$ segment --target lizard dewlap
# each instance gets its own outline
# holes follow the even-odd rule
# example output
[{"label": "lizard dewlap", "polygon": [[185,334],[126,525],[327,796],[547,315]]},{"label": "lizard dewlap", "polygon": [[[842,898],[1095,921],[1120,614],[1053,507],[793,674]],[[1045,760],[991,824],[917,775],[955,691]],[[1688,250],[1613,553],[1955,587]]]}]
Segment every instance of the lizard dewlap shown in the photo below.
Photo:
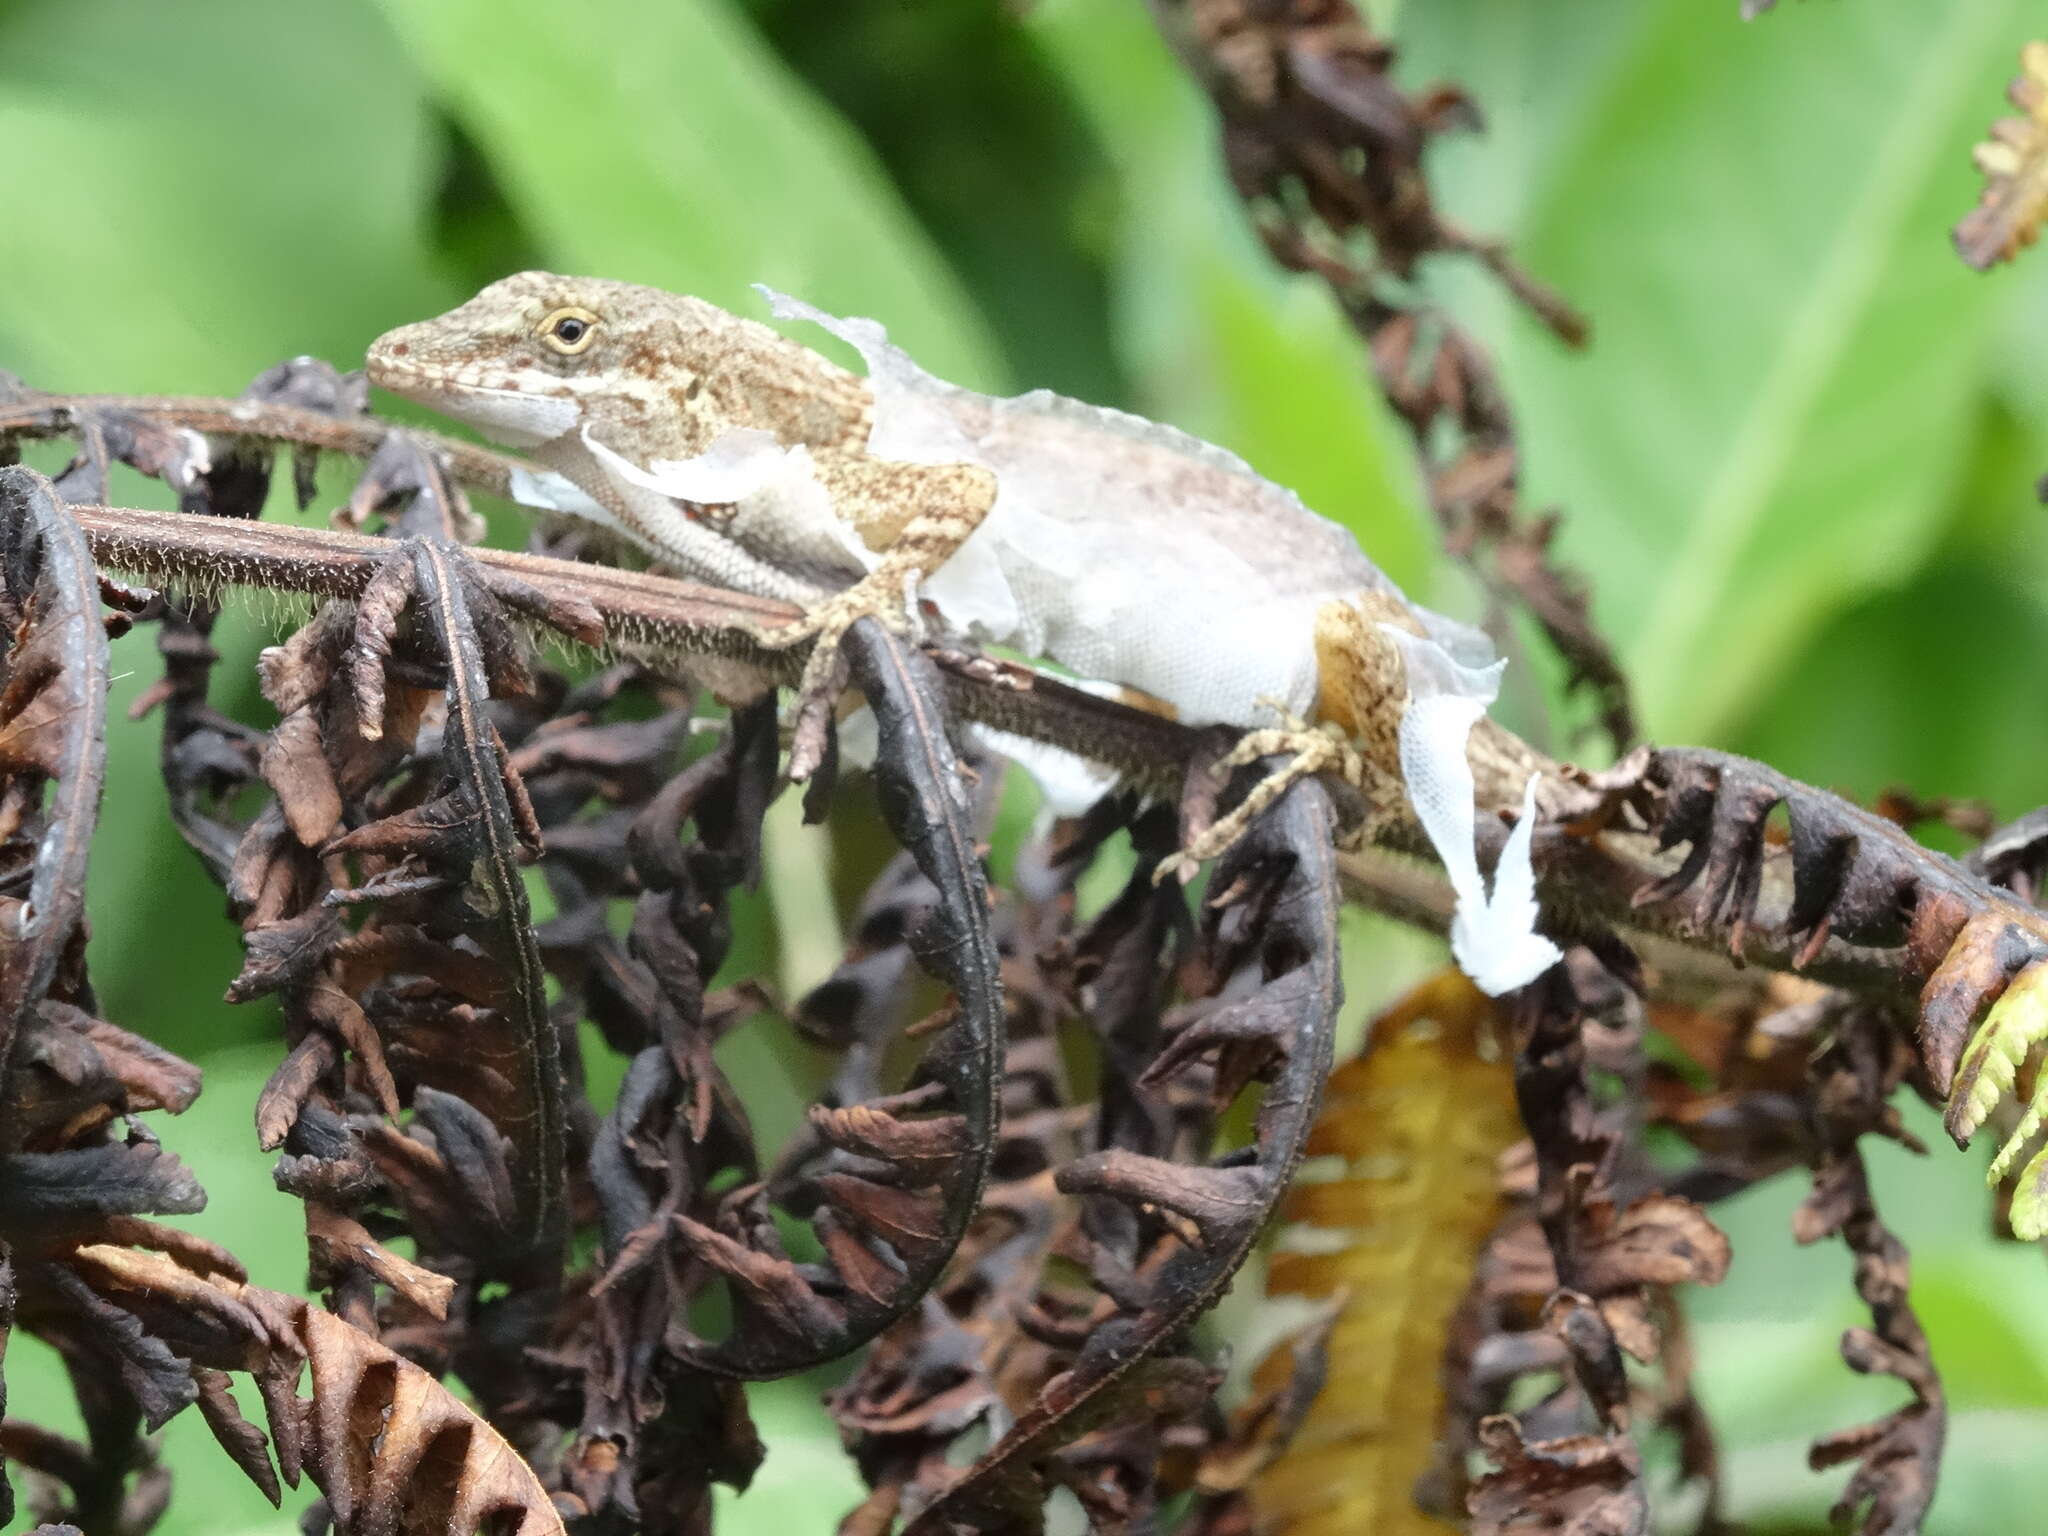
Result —
[{"label": "lizard dewlap", "polygon": [[[931,613],[945,632],[1057,663],[1078,677],[1143,691],[1188,724],[1242,727],[1258,753],[1295,753],[1294,774],[1327,767],[1404,786],[1457,891],[1453,952],[1476,981],[1492,993],[1527,983],[1559,956],[1534,930],[1534,778],[1514,764],[1476,784],[1468,752],[1501,671],[1484,634],[1409,603],[1344,530],[1225,450],[1149,420],[1039,391],[1006,400],[955,387],[922,371],[873,320],[835,317],[763,288],[777,317],[815,322],[857,349],[868,369],[864,380],[766,327],[697,300],[624,283],[532,272],[502,280],[447,315],[390,333],[371,348],[371,380],[518,444],[545,472],[514,490],[549,508],[607,524],[683,574],[803,606],[805,619],[761,638],[770,645],[815,637],[814,666],[856,618],[872,615],[903,629]],[[1490,812],[1522,811],[1488,893],[1475,853],[1475,799]],[[1019,754],[1055,797],[1092,793],[1099,775],[1062,771],[1041,752]],[[1270,778],[1241,809],[1248,816],[1282,787]]]}]

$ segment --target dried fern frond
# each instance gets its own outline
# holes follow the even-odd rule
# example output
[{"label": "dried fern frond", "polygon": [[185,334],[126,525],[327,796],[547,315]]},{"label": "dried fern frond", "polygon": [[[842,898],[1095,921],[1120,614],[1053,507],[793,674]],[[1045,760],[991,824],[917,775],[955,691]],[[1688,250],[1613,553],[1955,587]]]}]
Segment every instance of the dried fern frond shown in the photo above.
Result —
[{"label": "dried fern frond", "polygon": [[2008,100],[2023,114],[1994,121],[1989,138],[1975,147],[1973,159],[1987,181],[1978,205],[1957,224],[1954,235],[1957,250],[1967,264],[1980,271],[2012,258],[2036,238],[2042,222],[2048,218],[2048,42],[2027,42],[2021,53],[2022,72],[2008,88]]},{"label": "dried fern frond", "polygon": [[[325,1495],[341,1536],[466,1536],[483,1529],[497,1536],[564,1536],[562,1517],[528,1464],[500,1434],[424,1370],[346,1322],[298,1297],[187,1269],[169,1257],[101,1244],[80,1248],[74,1258],[96,1291],[117,1305],[142,1314],[168,1307],[186,1315],[183,1343],[209,1367],[233,1367],[257,1376],[286,1482],[296,1483],[301,1467]],[[206,1415],[231,1455],[274,1498],[253,1463],[268,1464],[253,1427],[220,1411]],[[312,1397],[299,1399],[296,1384],[303,1364],[311,1365]]]}]

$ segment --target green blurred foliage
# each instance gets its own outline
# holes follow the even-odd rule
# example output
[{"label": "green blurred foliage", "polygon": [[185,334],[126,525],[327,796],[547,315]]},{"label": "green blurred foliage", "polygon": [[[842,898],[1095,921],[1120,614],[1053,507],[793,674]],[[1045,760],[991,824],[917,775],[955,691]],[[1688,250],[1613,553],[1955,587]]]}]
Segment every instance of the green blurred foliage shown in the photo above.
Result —
[{"label": "green blurred foliage", "polygon": [[[1061,0],[586,0],[333,0],[315,7],[233,0],[16,0],[0,6],[1,363],[46,388],[231,392],[277,357],[310,350],[348,364],[381,328],[443,307],[493,275],[534,263],[660,283],[754,313],[754,280],[883,320],[929,367],[987,388],[1051,386],[1158,416],[1228,444],[1344,522],[1416,596],[1471,612],[1474,594],[1435,552],[1410,455],[1327,296],[1267,264],[1219,173],[1205,105],[1171,65],[1136,4]],[[2048,302],[2039,259],[1981,278],[1954,261],[1945,230],[1975,196],[1967,149],[1999,107],[2031,14],[2014,0],[1844,0],[1737,23],[1734,0],[1437,0],[1400,9],[1405,78],[1467,85],[1492,131],[1441,145],[1432,164],[1448,207],[1474,230],[1511,236],[1528,267],[1591,312],[1594,348],[1567,354],[1468,268],[1431,271],[1428,285],[1496,347],[1520,421],[1532,497],[1564,509],[1563,553],[1587,573],[1658,736],[1724,744],[1859,794],[1896,782],[2020,809],[2039,801],[2048,727],[2020,680],[2048,639],[2048,544],[2030,486],[2048,462]],[[297,1211],[270,1189],[248,1111],[274,1056],[274,1016],[215,1002],[238,960],[220,899],[165,823],[153,725],[118,722],[91,897],[94,969],[109,1015],[203,1061],[208,1094],[167,1136],[214,1193],[196,1226],[235,1247],[268,1284],[302,1278]],[[1899,1389],[1848,1374],[1833,1341],[1857,1316],[1843,1251],[1790,1244],[1795,1179],[1730,1206],[1735,1274],[1694,1306],[1704,1389],[1726,1432],[1736,1514],[1772,1531],[1817,1530],[1838,1479],[1804,1471],[1805,1437],[1891,1407]],[[2040,1255],[1991,1240],[1975,1155],[1876,1153],[1881,1200],[1916,1252],[1916,1296],[1959,1410],[1934,1532],[2026,1528],[2023,1483],[1999,1469],[2048,1425],[2048,1319]],[[756,1395],[773,1456],[730,1528],[825,1528],[855,1489],[809,1384]],[[831,953],[831,913],[879,851],[844,831],[831,884],[798,885],[821,848],[784,828],[787,881],[749,911],[739,962],[803,985]],[[283,1529],[187,1415],[165,1437],[183,1489],[165,1533]],[[789,1123],[821,1066],[783,1041],[737,1050],[726,1063],[771,1123]],[[1432,950],[1376,921],[1352,924],[1353,1026]],[[287,616],[244,606],[222,624],[224,702],[260,720],[245,664]],[[13,1410],[63,1426],[74,1421],[48,1357],[24,1342],[7,1357]],[[124,706],[157,670],[145,636],[117,650]]]}]

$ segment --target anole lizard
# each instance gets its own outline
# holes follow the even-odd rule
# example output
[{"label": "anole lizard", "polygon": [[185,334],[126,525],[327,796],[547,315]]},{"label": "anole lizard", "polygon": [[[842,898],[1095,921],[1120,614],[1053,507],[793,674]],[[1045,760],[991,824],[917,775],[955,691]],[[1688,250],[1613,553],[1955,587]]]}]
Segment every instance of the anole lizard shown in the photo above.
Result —
[{"label": "anole lizard", "polygon": [[[1537,933],[1528,852],[1538,758],[1482,717],[1500,672],[1484,636],[1409,603],[1344,532],[1226,451],[1153,422],[1041,392],[997,400],[926,375],[871,320],[841,320],[769,292],[776,316],[820,323],[863,354],[865,379],[770,329],[699,300],[614,281],[528,272],[492,284],[460,308],[379,337],[368,354],[369,379],[526,451],[551,477],[517,489],[523,499],[605,524],[682,574],[802,605],[802,621],[758,637],[773,645],[816,638],[811,678],[851,622],[872,614],[902,631],[929,619],[947,632],[1057,662],[1082,677],[1142,691],[1188,724],[1245,728],[1237,761],[1284,750],[1295,757],[1189,853],[1207,857],[1299,774],[1332,769],[1379,789],[1401,784],[1459,890],[1453,949],[1482,986],[1497,992],[1529,981],[1558,957]],[[1473,808],[1522,813],[1488,895],[1473,851]]]}]

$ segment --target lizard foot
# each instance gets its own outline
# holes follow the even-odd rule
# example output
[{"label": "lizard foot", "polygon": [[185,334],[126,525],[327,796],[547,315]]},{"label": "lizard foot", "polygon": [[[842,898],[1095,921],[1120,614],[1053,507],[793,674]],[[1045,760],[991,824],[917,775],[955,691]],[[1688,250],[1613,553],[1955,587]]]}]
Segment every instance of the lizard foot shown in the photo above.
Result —
[{"label": "lizard foot", "polygon": [[860,620],[871,617],[893,633],[918,641],[923,639],[914,604],[915,579],[903,586],[893,580],[878,582],[871,577],[821,602],[797,619],[784,625],[749,627],[748,636],[769,650],[784,650],[809,640],[813,643],[797,686],[797,702],[788,776],[793,783],[808,781],[822,760],[827,726],[834,706],[848,679],[840,648],[846,633]]},{"label": "lizard foot", "polygon": [[766,649],[780,651],[816,639],[815,651],[835,648],[848,629],[861,618],[873,617],[892,633],[918,641],[923,639],[915,592],[924,572],[912,571],[906,577],[880,568],[867,577],[811,606],[801,617],[779,625],[745,625],[748,636]]},{"label": "lizard foot", "polygon": [[1217,765],[1226,772],[1269,756],[1288,754],[1289,760],[1255,784],[1235,808],[1190,839],[1182,850],[1161,861],[1153,873],[1155,884],[1173,877],[1186,884],[1200,864],[1221,855],[1240,840],[1255,819],[1282,796],[1293,783],[1311,775],[1332,770],[1353,787],[1364,789],[1368,769],[1360,751],[1340,728],[1331,724],[1312,725],[1272,705],[1281,716],[1282,726],[1248,731]]}]

